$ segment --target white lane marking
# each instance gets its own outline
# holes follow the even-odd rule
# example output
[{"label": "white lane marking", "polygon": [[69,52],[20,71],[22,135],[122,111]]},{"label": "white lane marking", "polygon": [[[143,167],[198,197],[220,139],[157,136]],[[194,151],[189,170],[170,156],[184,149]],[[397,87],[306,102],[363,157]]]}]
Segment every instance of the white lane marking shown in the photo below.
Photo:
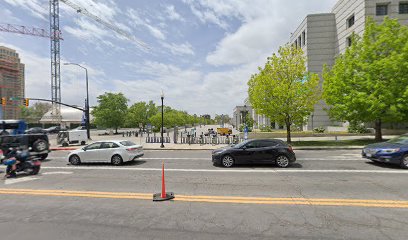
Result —
[{"label": "white lane marking", "polygon": [[[277,170],[271,169],[218,169],[220,170],[214,169],[165,169],[165,171],[180,172],[215,172],[226,173],[224,172],[231,173],[389,173],[396,174],[394,173],[403,174],[408,174],[408,170],[335,170],[337,169],[331,170],[310,170],[288,169],[275,169]],[[61,169],[84,170],[114,170],[137,171],[162,171],[162,168],[140,168],[118,167],[43,167],[43,169]]]},{"label": "white lane marking", "polygon": [[45,172],[40,174],[43,175],[56,175],[63,174],[68,175],[69,174],[73,174],[73,172],[66,172],[58,171],[60,172],[56,171],[58,172]]},{"label": "white lane marking", "polygon": [[[299,158],[296,160],[315,161],[363,161],[367,159],[357,158]],[[139,160],[202,160],[211,161],[211,158],[139,158]]]},{"label": "white lane marking", "polygon": [[[309,161],[365,161],[366,159],[361,158],[357,158],[343,157],[339,156],[341,157],[333,158],[332,157],[326,158],[298,158],[297,161],[304,161],[302,160]],[[139,158],[135,160],[179,160],[198,161],[211,161],[211,158]],[[66,159],[66,157],[57,157],[53,158],[49,158],[49,160],[60,159]]]},{"label": "white lane marking", "polygon": [[30,177],[20,177],[22,178],[18,178],[6,179],[4,183],[6,185],[18,183],[24,182],[31,181],[39,179],[40,178]]}]

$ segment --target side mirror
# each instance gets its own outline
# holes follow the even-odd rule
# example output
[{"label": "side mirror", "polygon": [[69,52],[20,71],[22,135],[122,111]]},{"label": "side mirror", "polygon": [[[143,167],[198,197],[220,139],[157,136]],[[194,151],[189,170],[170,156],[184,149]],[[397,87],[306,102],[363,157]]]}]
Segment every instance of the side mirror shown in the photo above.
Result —
[{"label": "side mirror", "polygon": [[85,147],[83,148],[82,149],[82,150],[87,151],[87,148]]},{"label": "side mirror", "polygon": [[245,150],[247,149],[247,146],[243,146],[242,149]]}]

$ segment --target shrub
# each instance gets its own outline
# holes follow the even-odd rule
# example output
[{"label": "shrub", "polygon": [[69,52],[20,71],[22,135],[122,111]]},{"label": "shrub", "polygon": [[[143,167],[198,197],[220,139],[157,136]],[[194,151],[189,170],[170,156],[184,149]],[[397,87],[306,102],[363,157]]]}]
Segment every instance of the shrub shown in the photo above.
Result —
[{"label": "shrub", "polygon": [[318,128],[314,128],[313,131],[315,133],[324,133],[325,132],[325,128],[321,127],[316,127]]},{"label": "shrub", "polygon": [[362,123],[356,122],[350,122],[350,124],[348,128],[348,132],[351,133],[369,133],[369,130],[366,128],[365,127]]}]

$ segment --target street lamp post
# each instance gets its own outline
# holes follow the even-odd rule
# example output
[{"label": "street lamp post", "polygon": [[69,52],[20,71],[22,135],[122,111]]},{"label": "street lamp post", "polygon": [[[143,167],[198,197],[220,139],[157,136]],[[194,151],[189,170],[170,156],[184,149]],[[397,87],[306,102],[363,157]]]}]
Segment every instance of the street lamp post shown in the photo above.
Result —
[{"label": "street lamp post", "polygon": [[162,90],[161,95],[161,115],[162,119],[161,124],[161,146],[159,147],[164,148],[163,139],[164,141],[163,137],[164,123],[164,105],[163,103],[164,99],[164,94]]},{"label": "street lamp post", "polygon": [[87,68],[80,65],[81,64],[73,63],[64,63],[64,65],[75,65],[85,70],[86,76],[86,99],[85,112],[86,122],[85,122],[87,133],[87,138],[90,139],[90,119],[89,102],[89,93],[88,76],[88,72]]}]

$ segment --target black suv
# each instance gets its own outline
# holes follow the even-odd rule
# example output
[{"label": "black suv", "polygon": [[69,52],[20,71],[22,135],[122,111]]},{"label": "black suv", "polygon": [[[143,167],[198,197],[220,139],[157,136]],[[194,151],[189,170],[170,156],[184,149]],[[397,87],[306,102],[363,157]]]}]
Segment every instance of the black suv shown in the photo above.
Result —
[{"label": "black suv", "polygon": [[30,151],[30,155],[35,155],[43,159],[47,159],[49,151],[49,144],[48,135],[39,133],[29,134],[24,134],[26,126],[25,122],[21,120],[0,120],[0,129],[2,129],[0,136],[0,148],[6,155],[11,148],[28,148]]},{"label": "black suv", "polygon": [[10,148],[28,147],[30,150],[30,155],[35,155],[41,158],[42,160],[47,158],[50,151],[49,146],[48,136],[44,134],[24,134],[20,135],[4,135],[0,136],[0,148],[4,153],[8,152]]}]

